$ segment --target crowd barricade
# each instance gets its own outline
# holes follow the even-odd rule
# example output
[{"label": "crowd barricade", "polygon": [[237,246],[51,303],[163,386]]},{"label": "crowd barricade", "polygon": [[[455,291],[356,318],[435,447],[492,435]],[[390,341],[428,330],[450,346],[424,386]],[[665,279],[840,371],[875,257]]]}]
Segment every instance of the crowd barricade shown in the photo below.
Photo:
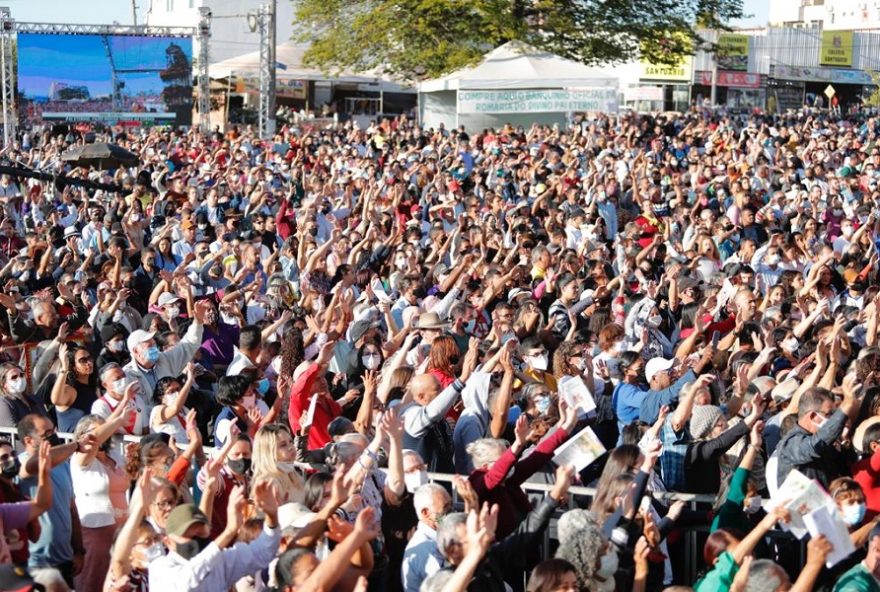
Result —
[{"label": "crowd barricade", "polygon": [[[540,550],[542,559],[550,558],[556,537],[556,522],[565,510],[577,507],[575,498],[592,500],[597,492],[597,488],[581,486],[570,486],[568,498],[568,507],[557,509],[548,528],[544,532],[544,537]],[[695,583],[701,562],[702,550],[698,548],[699,533],[709,533],[709,524],[685,528],[684,533],[686,538],[685,551],[685,569],[688,582]],[[716,497],[712,495],[671,492],[654,492],[652,497],[667,504],[679,501],[685,502],[691,510],[704,510],[713,504]],[[428,477],[431,482],[441,483],[451,491],[454,506],[458,509],[464,507],[453,485],[453,474],[429,473]],[[544,495],[552,490],[553,484],[524,482],[522,487],[527,494],[537,494]],[[119,454],[124,457],[126,443],[138,443],[142,437],[127,435],[113,437],[119,448]],[[16,428],[0,427],[0,437],[4,437],[12,442],[13,447],[20,449]],[[770,530],[766,536],[771,539],[785,539],[790,541],[793,535],[777,530]],[[798,545],[799,553],[799,566],[804,566],[806,559],[806,545],[804,540]],[[58,432],[61,441],[68,442],[73,440],[73,434]],[[217,448],[204,446],[205,454],[210,457],[217,452]]]}]

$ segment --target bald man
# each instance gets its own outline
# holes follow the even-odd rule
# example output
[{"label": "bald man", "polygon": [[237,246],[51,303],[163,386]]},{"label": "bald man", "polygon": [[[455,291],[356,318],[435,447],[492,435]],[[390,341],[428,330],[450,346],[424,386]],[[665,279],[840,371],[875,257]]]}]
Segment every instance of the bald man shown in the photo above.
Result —
[{"label": "bald man", "polygon": [[458,399],[476,364],[477,358],[476,340],[471,340],[472,344],[464,360],[461,376],[441,392],[439,381],[430,374],[418,375],[412,379],[409,386],[412,402],[402,405],[400,411],[405,429],[402,448],[417,451],[424,460],[429,471],[435,472],[454,473],[454,447],[451,427],[445,420],[446,415]]}]

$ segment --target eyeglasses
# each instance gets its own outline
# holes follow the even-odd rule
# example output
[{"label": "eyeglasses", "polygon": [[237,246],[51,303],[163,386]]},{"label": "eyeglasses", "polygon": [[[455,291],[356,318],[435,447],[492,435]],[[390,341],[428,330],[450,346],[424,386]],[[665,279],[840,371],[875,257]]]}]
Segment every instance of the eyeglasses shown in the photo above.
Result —
[{"label": "eyeglasses", "polygon": [[90,357],[83,357],[75,359],[76,363],[85,364],[91,364],[94,360]]},{"label": "eyeglasses", "polygon": [[162,510],[170,510],[176,506],[175,502],[170,500],[166,501],[157,501],[152,504]]}]

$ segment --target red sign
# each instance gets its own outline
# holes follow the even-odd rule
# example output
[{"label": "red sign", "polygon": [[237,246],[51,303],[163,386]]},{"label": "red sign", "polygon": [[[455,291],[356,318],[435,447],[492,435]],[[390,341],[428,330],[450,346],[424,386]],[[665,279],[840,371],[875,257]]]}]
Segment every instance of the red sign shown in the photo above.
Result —
[{"label": "red sign", "polygon": [[[727,87],[752,88],[759,88],[761,85],[761,74],[753,73],[730,71],[717,71],[717,85]],[[712,82],[712,71],[697,71],[695,78],[697,84],[711,86]]]}]

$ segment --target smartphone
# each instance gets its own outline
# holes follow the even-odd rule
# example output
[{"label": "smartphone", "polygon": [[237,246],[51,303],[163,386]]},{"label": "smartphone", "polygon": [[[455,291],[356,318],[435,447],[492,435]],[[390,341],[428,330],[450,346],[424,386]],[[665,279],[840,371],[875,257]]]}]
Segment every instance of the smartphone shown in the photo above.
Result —
[{"label": "smartphone", "polygon": [[719,344],[720,338],[720,332],[716,330],[716,331],[713,332],[712,339],[712,347],[717,350]]}]

